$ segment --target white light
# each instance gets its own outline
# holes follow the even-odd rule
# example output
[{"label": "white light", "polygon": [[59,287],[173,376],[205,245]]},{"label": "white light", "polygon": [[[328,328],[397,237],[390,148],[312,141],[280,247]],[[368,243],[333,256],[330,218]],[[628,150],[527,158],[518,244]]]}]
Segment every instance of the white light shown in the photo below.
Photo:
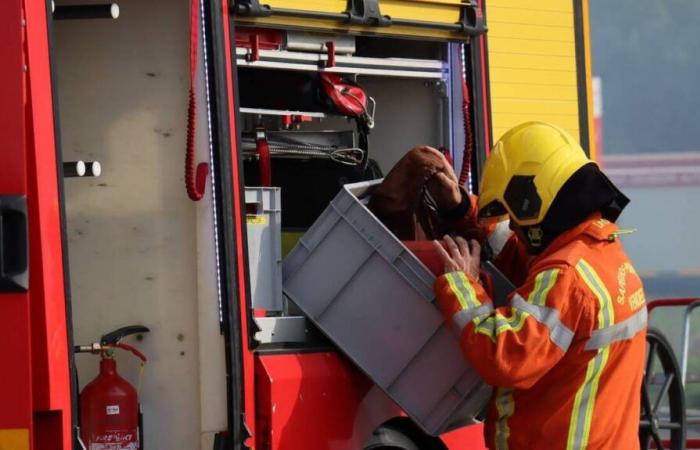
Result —
[{"label": "white light", "polygon": [[86,173],[86,165],[84,161],[81,160],[77,161],[75,166],[77,175],[83,177]]},{"label": "white light", "polygon": [[99,177],[101,174],[101,164],[97,161],[95,161],[91,163],[91,172],[94,177]]}]

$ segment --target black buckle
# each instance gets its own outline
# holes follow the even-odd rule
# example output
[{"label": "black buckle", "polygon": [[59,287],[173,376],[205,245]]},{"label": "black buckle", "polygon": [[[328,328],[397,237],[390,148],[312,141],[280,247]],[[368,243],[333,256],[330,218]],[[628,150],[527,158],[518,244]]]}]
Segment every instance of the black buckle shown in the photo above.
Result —
[{"label": "black buckle", "polygon": [[345,13],[349,16],[347,22],[351,24],[367,26],[390,26],[392,22],[390,16],[383,16],[380,11],[379,0],[348,0],[348,6]]}]

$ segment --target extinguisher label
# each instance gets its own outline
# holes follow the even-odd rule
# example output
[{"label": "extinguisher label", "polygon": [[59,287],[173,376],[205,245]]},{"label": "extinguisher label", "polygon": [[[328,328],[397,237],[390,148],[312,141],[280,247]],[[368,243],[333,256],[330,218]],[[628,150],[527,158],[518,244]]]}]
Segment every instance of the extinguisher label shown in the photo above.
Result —
[{"label": "extinguisher label", "polygon": [[138,434],[137,429],[129,432],[123,431],[107,431],[97,435],[93,435],[92,440],[89,444],[89,450],[139,450]]},{"label": "extinguisher label", "polygon": [[109,415],[117,415],[121,412],[120,411],[119,405],[107,405],[106,408],[106,414]]}]

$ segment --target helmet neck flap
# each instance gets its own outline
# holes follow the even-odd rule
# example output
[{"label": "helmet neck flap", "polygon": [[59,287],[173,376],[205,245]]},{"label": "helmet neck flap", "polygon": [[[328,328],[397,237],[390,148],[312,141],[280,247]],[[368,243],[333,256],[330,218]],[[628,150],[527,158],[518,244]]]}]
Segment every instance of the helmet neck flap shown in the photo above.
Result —
[{"label": "helmet neck flap", "polygon": [[521,226],[528,250],[532,254],[539,254],[555,239],[564,232],[577,226],[594,213],[599,211],[605,219],[615,222],[624,208],[629,203],[629,199],[618,189],[598,167],[595,163],[589,163],[577,170],[564,184],[554,199],[542,222],[528,226]]}]

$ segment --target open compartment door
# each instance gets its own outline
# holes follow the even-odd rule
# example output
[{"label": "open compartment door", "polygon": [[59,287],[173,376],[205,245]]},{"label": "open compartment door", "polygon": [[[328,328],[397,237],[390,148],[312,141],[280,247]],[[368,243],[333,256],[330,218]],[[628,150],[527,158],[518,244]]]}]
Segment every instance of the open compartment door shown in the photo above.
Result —
[{"label": "open compartment door", "polygon": [[0,3],[0,99],[0,131],[2,138],[0,149],[0,357],[5,362],[0,389],[0,448],[23,450],[35,449],[68,450],[72,443],[72,413],[66,304],[63,274],[61,218],[54,199],[58,198],[60,186],[57,172],[46,3],[38,1],[28,2],[9,1]]},{"label": "open compartment door", "polygon": [[0,57],[3,61],[0,77],[0,98],[3,106],[0,110],[0,131],[3,137],[3,144],[0,148],[0,256],[0,315],[2,322],[0,329],[0,356],[4,362],[3,381],[0,385],[0,396],[3,400],[0,410],[0,448],[29,449],[30,432],[32,420],[30,328],[29,296],[26,276],[27,264],[26,181],[26,162],[23,107],[24,95],[23,53],[22,49],[23,33],[20,26],[22,15],[20,2],[3,2],[0,6]]},{"label": "open compartment door", "polygon": [[463,0],[270,0],[262,4],[257,0],[239,0],[233,3],[232,11],[240,22],[254,25],[293,28],[317,31],[363,33],[407,37],[458,40],[465,40],[472,36],[482,33],[485,29],[482,17],[474,1]]}]

